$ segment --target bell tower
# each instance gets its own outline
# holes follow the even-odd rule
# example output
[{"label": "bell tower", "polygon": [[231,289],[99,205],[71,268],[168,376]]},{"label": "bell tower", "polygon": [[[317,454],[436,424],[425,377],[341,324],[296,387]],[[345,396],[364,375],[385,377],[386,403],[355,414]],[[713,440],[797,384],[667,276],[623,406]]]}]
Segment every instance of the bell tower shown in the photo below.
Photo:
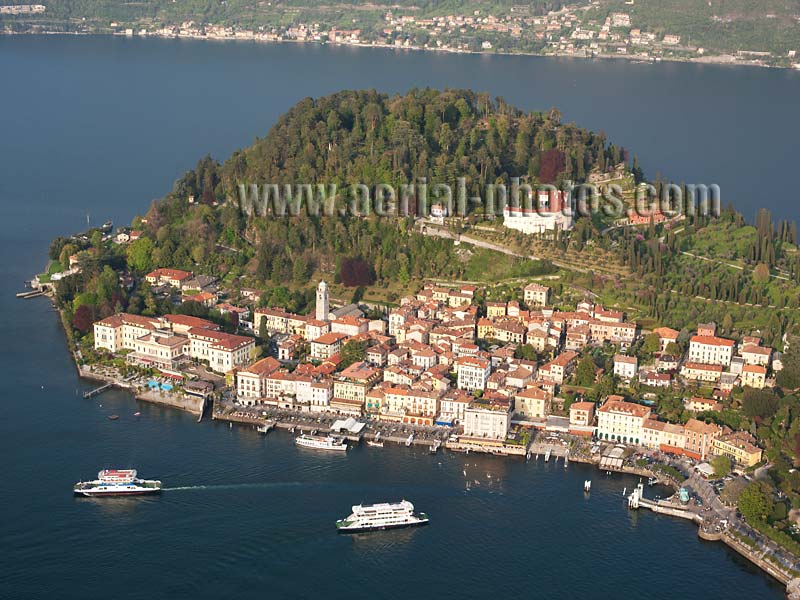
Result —
[{"label": "bell tower", "polygon": [[316,307],[315,316],[317,320],[327,322],[329,314],[329,296],[328,287],[325,281],[320,281],[317,288],[316,295]]}]

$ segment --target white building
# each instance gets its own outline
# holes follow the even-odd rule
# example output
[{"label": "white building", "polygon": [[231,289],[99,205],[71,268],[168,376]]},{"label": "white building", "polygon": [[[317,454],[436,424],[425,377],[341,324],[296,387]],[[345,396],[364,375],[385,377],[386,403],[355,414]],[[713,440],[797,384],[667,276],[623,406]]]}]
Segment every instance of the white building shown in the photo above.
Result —
[{"label": "white building", "polygon": [[614,355],[614,374],[624,381],[630,381],[634,379],[638,370],[638,361],[637,357],[622,355]]},{"label": "white building", "polygon": [[574,223],[574,216],[570,201],[566,198],[560,190],[540,190],[536,192],[537,205],[529,207],[516,207],[505,205],[503,212],[503,223],[505,227],[517,230],[527,234],[540,234],[547,231],[564,230],[571,230]]},{"label": "white building", "polygon": [[650,409],[642,405],[609,398],[597,412],[598,416],[597,434],[599,439],[625,443],[638,444],[642,443],[643,437],[643,423],[650,415]]},{"label": "white building", "polygon": [[456,359],[457,381],[457,388],[471,392],[477,390],[484,390],[491,371],[491,362],[483,357],[463,356]]},{"label": "white building", "polygon": [[705,364],[713,364],[727,367],[730,363],[733,355],[734,341],[714,336],[706,336],[696,335],[691,338],[689,348],[688,361]]},{"label": "white building", "polygon": [[496,405],[480,402],[473,402],[465,411],[463,426],[464,426],[464,437],[501,441],[505,439],[509,431],[511,420],[510,406]]}]

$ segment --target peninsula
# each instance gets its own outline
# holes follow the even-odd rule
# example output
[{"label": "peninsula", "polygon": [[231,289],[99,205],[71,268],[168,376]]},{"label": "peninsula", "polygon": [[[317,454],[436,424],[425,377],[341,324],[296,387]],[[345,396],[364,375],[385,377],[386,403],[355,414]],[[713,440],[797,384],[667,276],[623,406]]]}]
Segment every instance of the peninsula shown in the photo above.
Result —
[{"label": "peninsula", "polygon": [[[107,226],[52,241],[49,268],[33,284],[53,296],[82,375],[125,385],[148,400],[211,413],[216,418],[269,430],[275,425],[339,432],[353,440],[376,439],[531,458],[536,453],[638,474],[684,489],[668,504],[642,502],[638,491],[631,504],[694,519],[704,537],[723,540],[786,584],[800,574],[800,538],[796,522],[800,505],[800,421],[799,256],[796,224],[773,221],[765,210],[751,226],[733,209],[699,212],[691,187],[646,180],[633,155],[598,134],[562,122],[558,110],[527,113],[487,95],[464,90],[414,90],[398,97],[362,90],[300,101],[260,140],[221,163],[206,156],[128,228]],[[620,210],[584,210],[605,200]],[[583,201],[576,197],[578,188],[593,190]]]}]

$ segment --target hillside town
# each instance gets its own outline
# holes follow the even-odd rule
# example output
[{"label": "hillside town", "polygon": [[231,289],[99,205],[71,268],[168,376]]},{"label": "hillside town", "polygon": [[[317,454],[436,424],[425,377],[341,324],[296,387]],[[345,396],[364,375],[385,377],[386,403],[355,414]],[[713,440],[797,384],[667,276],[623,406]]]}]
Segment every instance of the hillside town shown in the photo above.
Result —
[{"label": "hillside town", "polygon": [[[355,12],[343,23],[336,5],[302,10],[274,6],[255,19],[230,18],[226,11],[215,17],[180,20],[166,15],[157,18],[120,13],[119,19],[82,21],[68,24],[69,28],[82,33],[111,33],[128,36],[271,42],[325,43],[342,45],[451,52],[516,53],[578,57],[607,57],[649,61],[676,60],[800,68],[796,48],[734,44],[735,50],[709,36],[707,46],[718,44],[722,47],[707,47],[674,28],[681,25],[680,20],[673,26],[662,22],[670,13],[645,19],[623,4],[596,2],[536,7],[525,5],[478,9],[466,7],[462,12],[420,11],[419,7],[396,5],[387,10],[372,6]],[[45,5],[21,4],[0,7],[0,14],[15,18],[1,24],[0,33],[42,32],[38,19],[53,19]],[[737,16],[711,14],[710,25],[720,27]]]},{"label": "hillside town", "polygon": [[[325,281],[318,284],[314,314],[293,314],[281,308],[234,306],[224,301],[215,305],[220,312],[235,313],[240,333],[227,333],[211,320],[176,313],[155,317],[118,313],[94,323],[94,348],[176,382],[170,393],[182,393],[181,386],[196,378],[198,363],[217,376],[216,396],[238,410],[280,410],[441,429],[450,432],[449,443],[453,449],[525,455],[530,432],[557,432],[608,443],[634,446],[704,462],[718,455],[727,456],[735,467],[748,469],[762,462],[762,451],[751,434],[696,417],[724,410],[734,389],[773,386],[772,373],[781,366],[779,358],[754,335],[736,341],[717,336],[716,324],[699,324],[684,353],[679,346],[679,332],[665,327],[645,333],[622,313],[585,300],[572,311],[554,309],[551,288],[534,281],[521,288],[521,301],[475,303],[477,286],[425,284],[415,295],[406,297],[383,318],[368,318],[356,303],[333,308]],[[582,396],[575,379],[582,355],[597,347],[613,349],[613,375],[620,388],[643,391],[637,395],[608,394],[597,402]],[[216,289],[210,279],[175,269],[156,269],[144,277],[149,284],[183,290],[184,302],[216,302]],[[662,420],[653,407],[650,390],[681,385],[683,389],[709,390],[708,398],[697,394],[683,398],[685,408],[694,415],[684,423]],[[629,352],[642,337],[657,338],[657,350],[648,362]],[[254,332],[270,340],[262,357]],[[600,368],[592,376],[593,381],[604,375]]]}]

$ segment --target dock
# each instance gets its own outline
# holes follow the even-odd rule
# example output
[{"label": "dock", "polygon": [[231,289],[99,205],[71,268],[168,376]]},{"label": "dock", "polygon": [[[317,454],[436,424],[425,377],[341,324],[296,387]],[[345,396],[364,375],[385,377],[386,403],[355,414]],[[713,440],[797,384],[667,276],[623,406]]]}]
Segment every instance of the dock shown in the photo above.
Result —
[{"label": "dock", "polygon": [[44,291],[40,289],[35,289],[37,290],[33,290],[25,292],[20,292],[16,294],[16,297],[20,299],[28,299],[44,295]]},{"label": "dock", "polygon": [[87,399],[100,394],[109,389],[115,385],[113,382],[108,382],[96,388],[87,391],[83,393],[83,397]]},{"label": "dock", "polygon": [[259,426],[257,428],[258,433],[265,435],[270,431],[275,428],[275,421],[270,420]]}]

